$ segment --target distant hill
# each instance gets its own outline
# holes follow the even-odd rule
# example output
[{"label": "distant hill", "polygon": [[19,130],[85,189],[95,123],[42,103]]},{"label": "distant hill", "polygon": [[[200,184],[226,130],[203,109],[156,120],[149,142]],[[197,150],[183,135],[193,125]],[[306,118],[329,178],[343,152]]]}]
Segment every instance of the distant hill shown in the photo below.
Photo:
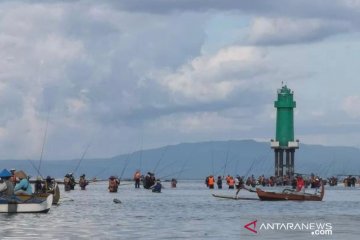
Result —
[{"label": "distant hill", "polygon": [[[99,178],[106,178],[112,175],[122,176],[122,178],[131,178],[136,169],[140,169],[144,173],[151,171],[155,172],[158,177],[169,179],[173,177],[183,179],[203,179],[210,174],[218,175],[229,174],[233,175],[237,174],[245,176],[253,174],[256,175],[264,174],[268,176],[272,175],[274,171],[274,155],[273,151],[270,147],[269,143],[250,140],[233,140],[229,141],[216,141],[193,143],[184,143],[176,145],[171,145],[155,149],[145,150],[123,155],[116,156],[112,158],[96,159],[83,159],[77,172],[75,173],[77,177],[84,172],[88,178],[96,177]],[[360,175],[360,153],[359,149],[352,147],[335,147],[316,145],[301,144],[299,149],[295,152],[295,172],[302,173],[315,173],[324,176],[328,176],[342,174],[347,174]],[[79,159],[71,160],[42,161],[41,172],[44,176],[50,175],[55,177],[62,178],[66,173],[74,171],[79,161]],[[22,169],[34,176],[38,175],[29,160],[0,160],[0,168],[11,168]],[[37,166],[39,161],[31,161]]]}]

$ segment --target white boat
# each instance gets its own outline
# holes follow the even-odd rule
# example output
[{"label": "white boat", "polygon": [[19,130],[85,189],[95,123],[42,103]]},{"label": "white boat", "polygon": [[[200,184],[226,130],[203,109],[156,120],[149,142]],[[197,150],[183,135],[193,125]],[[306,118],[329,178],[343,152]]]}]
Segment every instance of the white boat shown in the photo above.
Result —
[{"label": "white boat", "polygon": [[49,211],[53,201],[53,194],[47,194],[47,196],[27,195],[0,196],[0,213],[45,213]]}]

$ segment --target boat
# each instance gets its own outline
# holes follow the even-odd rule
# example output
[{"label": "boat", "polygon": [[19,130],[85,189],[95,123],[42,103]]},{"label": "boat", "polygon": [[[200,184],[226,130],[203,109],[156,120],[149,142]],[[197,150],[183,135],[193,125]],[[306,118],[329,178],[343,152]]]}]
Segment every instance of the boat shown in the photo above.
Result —
[{"label": "boat", "polygon": [[[53,200],[52,204],[56,205],[59,204],[60,198],[60,190],[58,184],[58,182],[53,179],[49,177],[47,179],[43,180],[41,180],[41,185],[43,186],[39,192],[35,192],[35,195],[41,197],[47,197],[48,194],[52,194],[53,196]],[[31,180],[30,183],[35,184],[37,180]],[[36,187],[35,188],[36,190]]]},{"label": "boat", "polygon": [[58,184],[55,182],[53,187],[49,188],[51,189],[46,190],[46,193],[36,193],[35,195],[39,197],[47,197],[48,193],[49,194],[53,195],[53,199],[52,204],[54,205],[58,205],[60,200],[60,190]]},{"label": "boat", "polygon": [[244,197],[229,195],[213,194],[211,195],[217,198],[229,199],[236,200],[259,200],[259,198]]},{"label": "boat", "polygon": [[320,187],[320,192],[317,192],[313,194],[307,193],[295,192],[294,190],[290,189],[284,189],[283,192],[276,192],[264,191],[259,188],[256,189],[256,192],[260,200],[267,201],[279,201],[283,200],[302,201],[322,201],[324,194],[324,186],[322,183]]},{"label": "boat", "polygon": [[46,194],[46,196],[39,196],[35,194],[33,195],[24,195],[0,196],[0,213],[46,213],[50,210],[53,200],[53,195],[51,194]]}]

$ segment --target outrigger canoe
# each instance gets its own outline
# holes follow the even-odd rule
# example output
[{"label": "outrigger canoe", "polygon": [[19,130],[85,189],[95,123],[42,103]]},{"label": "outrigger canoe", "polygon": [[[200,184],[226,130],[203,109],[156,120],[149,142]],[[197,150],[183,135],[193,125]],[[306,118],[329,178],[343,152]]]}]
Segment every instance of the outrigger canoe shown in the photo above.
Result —
[{"label": "outrigger canoe", "polygon": [[42,196],[36,195],[20,195],[4,196],[0,196],[0,213],[46,213],[50,210],[53,200],[53,194],[44,194]]},{"label": "outrigger canoe", "polygon": [[264,191],[258,188],[256,190],[257,194],[260,199],[260,200],[267,201],[279,201],[283,200],[302,201],[322,201],[324,194],[324,186],[325,185],[321,184],[320,191],[321,192],[313,194],[307,193],[303,193],[292,191],[288,189],[284,189],[282,193],[278,192],[274,192]]}]

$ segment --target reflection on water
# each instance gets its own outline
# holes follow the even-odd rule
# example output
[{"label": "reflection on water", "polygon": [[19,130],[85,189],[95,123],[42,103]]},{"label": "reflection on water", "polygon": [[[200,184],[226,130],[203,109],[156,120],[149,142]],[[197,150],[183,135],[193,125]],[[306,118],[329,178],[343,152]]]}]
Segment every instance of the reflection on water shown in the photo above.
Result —
[{"label": "reflection on water", "polygon": [[[284,202],[238,201],[213,198],[210,193],[235,194],[235,190],[207,190],[201,181],[180,181],[176,189],[170,188],[170,183],[165,183],[165,188],[160,195],[144,189],[135,189],[133,185],[127,185],[121,186],[118,193],[107,193],[107,183],[95,183],[90,185],[86,191],[77,190],[70,192],[62,192],[61,205],[53,206],[48,214],[0,214],[0,239],[282,239],[286,238],[297,239],[358,239],[360,232],[360,189],[332,188],[328,187],[323,202]],[[310,232],[288,231],[268,231],[255,234],[247,230],[242,226],[254,220],[260,222],[328,222],[333,224],[333,236],[311,236]],[[241,195],[249,197],[255,197],[255,193],[240,192]],[[114,198],[121,200],[121,205],[113,202]]]}]

